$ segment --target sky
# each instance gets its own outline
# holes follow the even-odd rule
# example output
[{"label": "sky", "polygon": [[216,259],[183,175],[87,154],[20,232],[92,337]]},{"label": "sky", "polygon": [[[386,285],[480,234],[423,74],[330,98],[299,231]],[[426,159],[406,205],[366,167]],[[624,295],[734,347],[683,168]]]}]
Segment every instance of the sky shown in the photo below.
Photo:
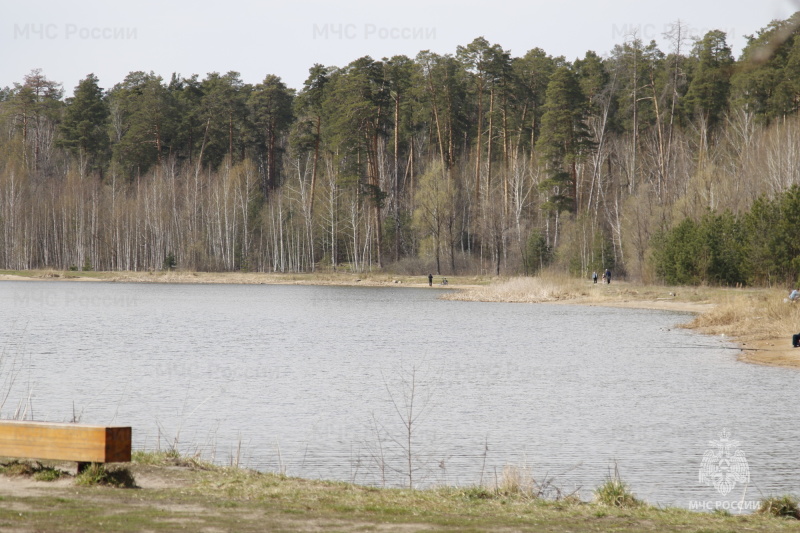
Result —
[{"label": "sky", "polygon": [[749,36],[776,19],[785,19],[800,8],[800,0],[671,0],[666,2],[649,0],[404,0],[399,2],[352,0],[260,0],[140,0],[124,2],[101,0],[43,0],[32,2],[0,0],[4,4],[0,30],[0,87],[13,86],[34,69],[41,69],[46,78],[63,84],[67,96],[88,73],[94,73],[105,90],[122,81],[130,71],[152,71],[168,80],[173,72],[186,77],[196,74],[202,79],[210,72],[238,71],[245,83],[259,83],[269,74],[278,75],[290,88],[301,89],[310,67],[316,63],[341,67],[366,54],[376,59],[402,54],[413,58],[422,49],[445,55],[481,36],[517,57],[538,46],[549,54],[573,60],[592,50],[603,56],[635,34],[644,41],[656,40],[665,52],[671,48],[663,35],[678,19],[695,38],[714,28],[725,32],[737,58]]}]

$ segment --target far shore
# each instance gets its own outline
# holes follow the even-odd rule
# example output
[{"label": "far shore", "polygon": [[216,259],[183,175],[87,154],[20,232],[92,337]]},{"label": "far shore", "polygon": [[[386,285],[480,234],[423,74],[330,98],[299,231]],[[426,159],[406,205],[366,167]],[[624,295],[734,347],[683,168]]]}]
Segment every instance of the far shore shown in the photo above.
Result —
[{"label": "far shore", "polygon": [[[554,275],[537,278],[499,278],[487,276],[435,276],[431,289],[449,289],[442,297],[454,300],[532,303],[550,303],[659,310],[697,314],[695,321],[682,325],[706,334],[728,336],[740,345],[739,361],[770,366],[800,368],[800,350],[792,347],[791,336],[800,326],[800,306],[783,303],[782,291],[771,289],[738,289],[652,286],[621,281],[605,284]],[[146,283],[243,284],[313,285],[429,288],[427,275],[415,276],[378,273],[324,272],[297,274],[242,272],[225,273],[184,271],[100,272],[34,270],[30,271],[0,271],[0,281],[56,281]],[[776,308],[780,318],[768,328],[760,317],[747,315],[776,315]],[[740,316],[735,319],[726,316],[737,314],[728,308],[734,309]],[[775,307],[767,310],[759,309],[758,305]],[[722,318],[714,317],[715,313],[726,315]]]}]

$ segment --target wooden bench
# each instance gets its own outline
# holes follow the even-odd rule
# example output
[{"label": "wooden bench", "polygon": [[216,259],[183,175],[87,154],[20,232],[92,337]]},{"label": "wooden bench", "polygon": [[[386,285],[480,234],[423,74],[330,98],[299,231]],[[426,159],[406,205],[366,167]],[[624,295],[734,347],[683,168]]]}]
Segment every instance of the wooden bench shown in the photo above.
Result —
[{"label": "wooden bench", "polygon": [[0,456],[7,457],[78,462],[78,472],[93,463],[129,462],[131,458],[131,427],[112,427],[77,424],[0,420]]}]

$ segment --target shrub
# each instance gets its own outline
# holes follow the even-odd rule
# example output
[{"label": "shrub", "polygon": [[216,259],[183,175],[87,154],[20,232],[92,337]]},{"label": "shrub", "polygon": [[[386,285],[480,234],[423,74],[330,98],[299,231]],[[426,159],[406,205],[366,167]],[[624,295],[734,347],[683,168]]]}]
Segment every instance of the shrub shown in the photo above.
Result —
[{"label": "shrub", "polygon": [[116,487],[129,488],[137,488],[135,480],[129,469],[126,468],[108,469],[102,464],[93,463],[78,473],[75,479],[75,484],[81,486],[107,485]]},{"label": "shrub", "polygon": [[60,478],[64,473],[60,470],[54,467],[44,466],[38,462],[23,462],[15,460],[6,464],[0,465],[0,474],[11,476],[19,476],[32,477],[38,481],[53,481]]},{"label": "shrub", "polygon": [[594,490],[594,496],[595,502],[603,505],[623,508],[638,507],[642,502],[637,499],[629,489],[625,483],[615,476],[604,483]]},{"label": "shrub", "polygon": [[774,496],[763,499],[760,503],[757,513],[762,514],[780,517],[788,517],[800,519],[800,510],[798,507],[798,502],[795,497],[788,495],[782,496]]}]

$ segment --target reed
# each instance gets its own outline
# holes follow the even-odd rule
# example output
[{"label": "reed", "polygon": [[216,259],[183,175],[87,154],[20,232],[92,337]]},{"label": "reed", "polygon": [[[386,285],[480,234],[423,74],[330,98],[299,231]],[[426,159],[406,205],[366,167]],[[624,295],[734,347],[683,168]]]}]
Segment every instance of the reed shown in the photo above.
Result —
[{"label": "reed", "polygon": [[548,302],[591,297],[593,293],[584,281],[557,274],[548,274],[536,277],[523,277],[511,278],[486,286],[472,287],[466,290],[443,295],[443,299],[463,301],[503,302],[526,303]]},{"label": "reed", "polygon": [[505,465],[501,474],[496,481],[496,486],[494,490],[496,496],[525,498],[533,500],[564,501],[575,503],[579,501],[576,491],[570,493],[555,484],[553,477],[546,475],[538,480],[527,465]]},{"label": "reed", "polygon": [[685,326],[709,334],[731,336],[743,341],[782,338],[796,331],[800,325],[800,304],[785,302],[779,291],[772,290],[757,292],[743,292],[730,295],[722,300],[712,309],[696,318]]}]

